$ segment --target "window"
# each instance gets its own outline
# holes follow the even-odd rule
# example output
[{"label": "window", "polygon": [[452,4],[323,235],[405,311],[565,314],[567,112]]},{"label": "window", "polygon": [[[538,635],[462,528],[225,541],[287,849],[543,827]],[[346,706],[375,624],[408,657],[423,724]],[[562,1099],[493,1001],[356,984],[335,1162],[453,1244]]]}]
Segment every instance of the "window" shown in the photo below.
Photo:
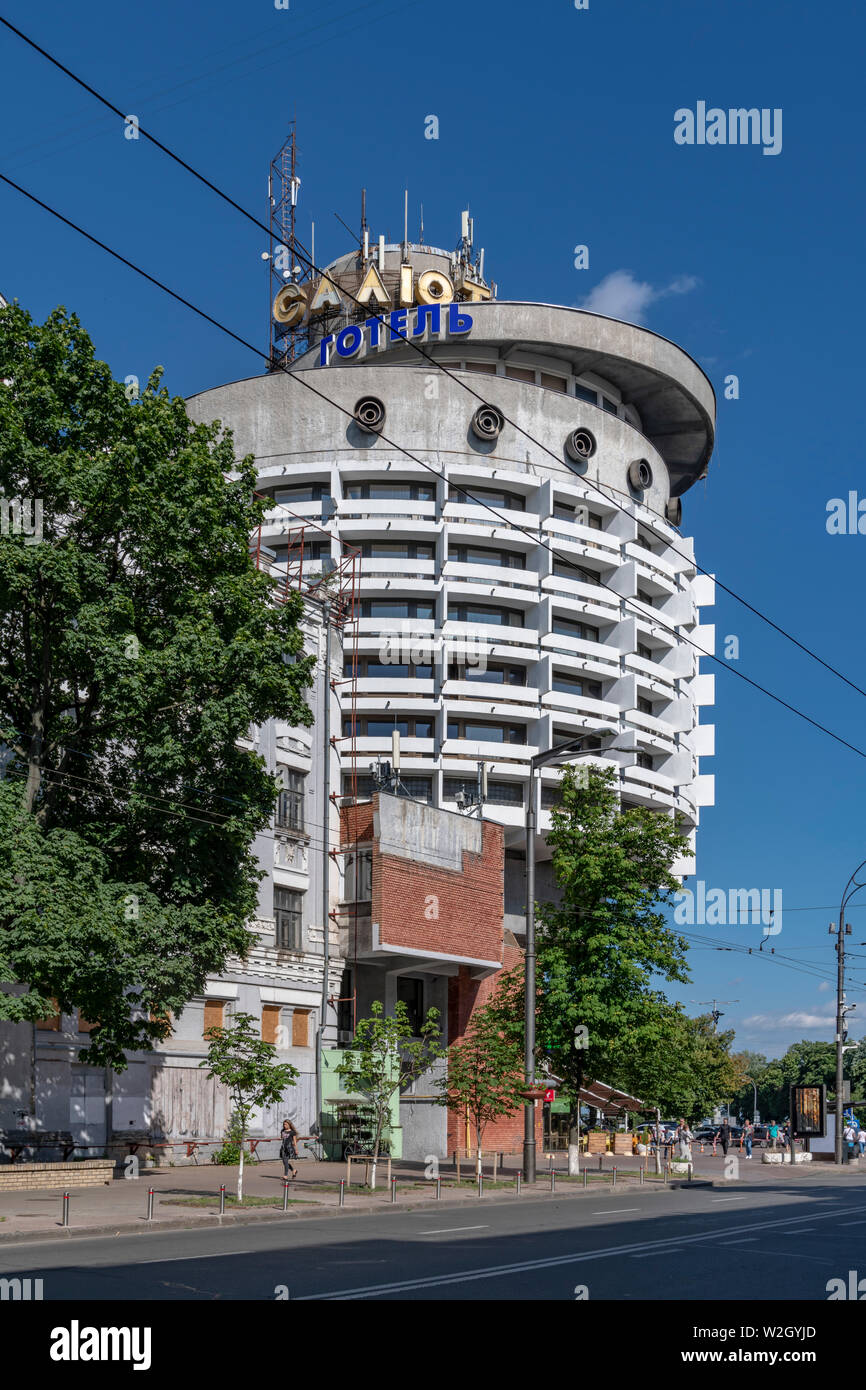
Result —
[{"label": "window", "polygon": [[397,1001],[402,1003],[406,1006],[411,1032],[415,1037],[420,1034],[424,1013],[424,980],[397,976]]},{"label": "window", "polygon": [[643,697],[638,697],[637,704],[637,711],[646,715],[653,716],[653,704],[650,700]]},{"label": "window", "polygon": [[497,566],[499,567],[525,569],[526,565],[525,556],[519,553],[476,546],[462,545],[450,546],[447,558],[466,564]]},{"label": "window", "polygon": [[541,805],[542,809],[550,809],[560,806],[562,797],[561,788],[559,785],[542,785],[541,794]]},{"label": "window", "polygon": [[485,668],[477,666],[460,666],[455,664],[450,666],[448,670],[449,679],[486,682],[509,685],[523,686],[526,682],[526,672],[522,667],[497,664],[489,665]]},{"label": "window", "polygon": [[297,891],[276,887],[274,891],[274,911],[276,927],[276,944],[277,948],[299,951],[302,946],[302,923],[303,893]]},{"label": "window", "polygon": [[573,504],[565,502],[555,502],[553,506],[553,514],[554,518],[565,520],[577,524],[583,525],[591,529],[599,530],[603,529],[602,519],[600,515],[591,511],[583,504]]},{"label": "window", "polygon": [[574,677],[559,673],[554,673],[552,684],[552,690],[574,695],[601,699],[602,693],[601,682],[585,679],[581,677]]},{"label": "window", "polygon": [[293,565],[302,564],[306,567],[309,562],[319,560],[324,556],[331,557],[331,543],[327,540],[320,541],[307,541],[302,545],[296,541],[291,547],[287,545],[275,545],[271,547],[274,555],[274,563],[286,564],[290,559]]},{"label": "window", "polygon": [[304,808],[305,776],[300,772],[283,768],[282,775],[285,783],[278,795],[276,814],[276,828],[287,829],[304,832]]},{"label": "window", "polygon": [[575,396],[580,399],[597,406],[598,400],[598,394],[595,388],[576,383],[575,386]]},{"label": "window", "polygon": [[644,660],[653,661],[655,660],[654,654],[652,649],[646,645],[641,643],[637,643],[637,655]]},{"label": "window", "polygon": [[416,618],[426,620],[433,620],[435,616],[435,603],[430,601],[399,599],[362,600],[361,617],[378,618]]},{"label": "window", "polygon": [[292,1046],[305,1048],[310,1046],[309,1033],[310,1010],[295,1008],[292,1014]]},{"label": "window", "polygon": [[647,770],[654,770],[654,758],[650,755],[643,752],[638,752],[636,760],[636,765],[640,768]]},{"label": "window", "polygon": [[[395,730],[405,737],[430,738],[434,737],[434,722],[432,716],[412,718],[404,717],[394,719],[378,718],[374,716],[358,716],[356,726],[356,736],[384,739],[389,739]],[[352,723],[351,716],[345,716],[343,722],[343,736],[349,739],[352,735]]]},{"label": "window", "polygon": [[207,1040],[213,1028],[222,1028],[224,1024],[224,1011],[225,1005],[223,1001],[206,999],[204,1004],[203,1037]]},{"label": "window", "polygon": [[465,369],[470,372],[495,375],[497,374],[497,366],[495,362],[471,362],[467,361],[465,364]]},{"label": "window", "polygon": [[476,498],[487,505],[500,508],[521,511],[525,510],[525,500],[523,496],[502,490],[476,486],[472,483],[470,491],[452,486],[449,491],[449,501],[472,505]]},{"label": "window", "polygon": [[609,413],[618,414],[618,408],[617,403],[605,396],[602,396],[602,403],[603,409]]},{"label": "window", "polygon": [[526,727],[519,725],[502,724],[491,721],[484,721],[449,719],[447,729],[447,737],[477,741],[522,744],[526,743]]},{"label": "window", "polygon": [[344,902],[369,902],[372,898],[372,850],[363,850],[346,854],[345,861]]},{"label": "window", "polygon": [[354,980],[353,971],[347,968],[343,971],[337,1005],[337,1025],[339,1032],[353,1032],[353,1006]]},{"label": "window", "polygon": [[554,575],[580,582],[596,585],[600,585],[600,578],[596,572],[581,565],[569,562],[562,559],[555,559],[553,569]]},{"label": "window", "polygon": [[580,743],[576,745],[575,751],[601,751],[601,739],[594,735],[587,735],[581,738],[579,733],[566,728],[553,726],[553,742],[554,746],[567,742],[574,742],[580,738]]},{"label": "window", "polygon": [[505,375],[510,378],[535,384],[535,370],[531,368],[506,364],[505,369]]},{"label": "window", "polygon": [[99,1025],[94,1021],[89,1021],[79,1011],[78,1024],[78,1031],[81,1033],[90,1033]]},{"label": "window", "polygon": [[318,501],[329,494],[329,485],[324,483],[300,483],[293,485],[285,486],[274,490],[273,499],[275,504],[291,505],[295,503]]},{"label": "window", "polygon": [[281,1010],[280,1005],[265,1004],[262,1008],[262,1027],[261,1032],[262,1040],[275,1046],[279,1046],[279,1037]]},{"label": "window", "polygon": [[582,640],[599,642],[600,638],[599,628],[577,620],[567,619],[554,615],[552,622],[552,630],[554,634],[571,636]]},{"label": "window", "polygon": [[[432,664],[418,665],[410,663],[389,663],[380,661],[373,657],[360,656],[357,660],[357,674],[359,678],[376,679],[409,679],[413,678],[430,680],[434,677]],[[353,673],[353,665],[351,657],[344,660],[344,677],[351,678]]]},{"label": "window", "polygon": [[349,499],[408,500],[435,501],[435,485],[431,483],[397,482],[390,483],[378,482],[354,482],[346,485],[345,495]]},{"label": "window", "polygon": [[636,596],[639,601],[649,606],[654,606],[655,600],[653,596],[646,591],[638,588]]},{"label": "window", "polygon": [[[521,784],[489,780],[486,801],[491,804],[508,805],[523,805],[523,789]],[[459,793],[477,795],[477,779],[466,779],[448,777],[444,779],[444,800],[456,800]]]},{"label": "window", "polygon": [[405,792],[410,798],[426,802],[428,804],[432,804],[432,779],[427,776],[400,775],[400,790]]},{"label": "window", "polygon": [[369,558],[424,559],[429,560],[435,559],[435,548],[433,543],[422,542],[370,540],[362,542],[361,547],[362,558]]},{"label": "window", "polygon": [[448,609],[448,620],[468,623],[484,623],[494,625],[524,627],[524,616],[522,612],[488,605],[460,603],[450,603]]},{"label": "window", "polygon": [[566,393],[568,384],[566,379],[557,375],[553,375],[541,372],[540,377],[540,384],[544,388]]},{"label": "window", "polygon": [[355,795],[360,799],[367,799],[371,797],[375,790],[372,777],[368,775],[356,775],[355,782],[355,787],[353,791],[353,781],[351,773],[343,773],[342,780],[342,797],[351,797]]}]

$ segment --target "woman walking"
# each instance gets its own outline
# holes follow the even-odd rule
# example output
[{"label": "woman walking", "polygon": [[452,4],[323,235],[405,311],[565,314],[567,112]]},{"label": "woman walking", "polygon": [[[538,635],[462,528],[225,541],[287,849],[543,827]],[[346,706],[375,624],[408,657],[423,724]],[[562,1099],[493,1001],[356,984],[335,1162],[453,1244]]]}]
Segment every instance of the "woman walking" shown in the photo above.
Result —
[{"label": "woman walking", "polygon": [[293,1181],[297,1176],[297,1170],[292,1161],[297,1158],[296,1144],[297,1130],[291,1120],[286,1119],[283,1123],[280,1139],[280,1156],[283,1162],[284,1172],[284,1177],[288,1177],[290,1168]]}]

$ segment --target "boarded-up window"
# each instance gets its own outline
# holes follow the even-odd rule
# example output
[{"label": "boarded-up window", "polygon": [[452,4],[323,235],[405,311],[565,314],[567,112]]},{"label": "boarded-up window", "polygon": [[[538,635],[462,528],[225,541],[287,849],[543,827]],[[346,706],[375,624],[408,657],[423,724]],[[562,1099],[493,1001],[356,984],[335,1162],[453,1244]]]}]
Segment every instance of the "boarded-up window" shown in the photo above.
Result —
[{"label": "boarded-up window", "polygon": [[224,1001],[206,1000],[204,1007],[203,1037],[207,1038],[211,1029],[223,1027]]},{"label": "boarded-up window", "polygon": [[309,1047],[309,1024],[310,1010],[294,1009],[292,1017],[292,1047]]},{"label": "boarded-up window", "polygon": [[36,1026],[39,1029],[57,1031],[61,1031],[61,1014],[56,1000],[52,1000],[54,1007],[54,1013],[36,1021]]},{"label": "boarded-up window", "polygon": [[78,1031],[84,1033],[89,1033],[97,1026],[96,1022],[87,1020],[79,1011],[78,1027]]},{"label": "boarded-up window", "polygon": [[264,1005],[262,1011],[262,1041],[278,1046],[281,1009],[280,1005]]}]

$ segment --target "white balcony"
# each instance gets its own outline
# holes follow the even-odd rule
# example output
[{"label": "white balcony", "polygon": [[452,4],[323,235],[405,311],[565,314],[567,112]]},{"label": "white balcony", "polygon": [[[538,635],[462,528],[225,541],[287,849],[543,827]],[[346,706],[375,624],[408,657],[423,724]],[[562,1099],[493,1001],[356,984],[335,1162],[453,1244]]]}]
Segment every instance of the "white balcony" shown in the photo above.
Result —
[{"label": "white balcony", "polygon": [[[501,508],[491,505],[491,511],[484,506],[447,501],[443,511],[443,517],[446,521],[459,522],[476,527],[490,528],[509,524],[523,531],[538,532],[540,519],[537,513]],[[472,483],[466,483],[466,488],[471,491]]]},{"label": "white balcony", "polygon": [[449,559],[442,568],[442,577],[449,582],[449,591],[453,593],[466,585],[472,585],[464,591],[477,598],[479,587],[489,588],[490,592],[504,599],[525,598],[532,603],[538,600],[539,575],[533,570],[524,570],[503,566],[480,564],[467,564]]}]

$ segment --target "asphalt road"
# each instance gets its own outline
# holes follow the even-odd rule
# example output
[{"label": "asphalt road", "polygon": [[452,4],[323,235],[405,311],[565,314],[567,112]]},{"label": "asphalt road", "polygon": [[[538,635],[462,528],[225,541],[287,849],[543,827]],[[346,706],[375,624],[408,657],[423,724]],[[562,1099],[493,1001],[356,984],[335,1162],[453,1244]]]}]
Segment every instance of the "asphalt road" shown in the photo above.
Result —
[{"label": "asphalt road", "polygon": [[866,1231],[866,1184],[822,1178],[799,1185],[767,1183],[687,1190],[638,1188],[541,1199],[480,1199],[477,1204],[324,1218],[230,1229],[186,1230],[0,1245],[0,1276],[42,1277],[45,1300],[273,1300],[279,1297],[295,1300],[575,1300],[827,1300],[827,1280],[847,1276]]}]

